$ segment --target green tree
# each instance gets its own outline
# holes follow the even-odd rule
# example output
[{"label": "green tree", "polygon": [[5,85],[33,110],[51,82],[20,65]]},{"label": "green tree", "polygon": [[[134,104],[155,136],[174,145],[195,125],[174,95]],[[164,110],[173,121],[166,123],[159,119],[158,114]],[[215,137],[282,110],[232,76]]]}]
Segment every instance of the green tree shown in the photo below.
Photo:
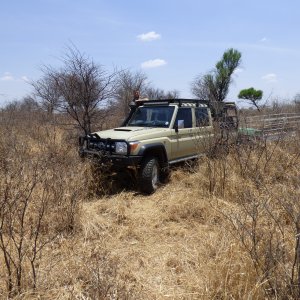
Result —
[{"label": "green tree", "polygon": [[260,111],[260,110],[259,106],[257,102],[262,99],[263,93],[263,91],[261,90],[256,90],[252,87],[250,88],[241,90],[239,93],[238,98],[240,99],[247,100],[253,105],[257,108],[258,111]]},{"label": "green tree", "polygon": [[241,63],[241,53],[237,50],[232,48],[225,51],[220,61],[217,62],[214,69],[210,72],[204,75],[197,77],[192,84],[192,92],[196,97],[205,98],[211,101],[224,101],[229,91],[230,84],[232,83],[232,76],[234,72],[238,67]]}]

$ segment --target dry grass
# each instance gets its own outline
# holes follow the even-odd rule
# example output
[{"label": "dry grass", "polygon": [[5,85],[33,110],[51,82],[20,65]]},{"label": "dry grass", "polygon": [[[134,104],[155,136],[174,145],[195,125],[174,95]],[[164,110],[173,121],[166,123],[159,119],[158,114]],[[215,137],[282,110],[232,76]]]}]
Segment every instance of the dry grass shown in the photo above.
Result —
[{"label": "dry grass", "polygon": [[[24,251],[22,283],[19,289],[15,288],[10,295],[16,299],[220,299],[259,299],[266,298],[295,299],[299,289],[295,285],[298,273],[293,267],[295,256],[296,219],[299,214],[300,178],[299,144],[297,140],[238,147],[233,147],[228,156],[212,159],[205,158],[190,172],[180,168],[173,170],[169,183],[150,196],[143,196],[133,190],[124,189],[106,196],[98,196],[88,190],[89,180],[85,165],[77,158],[73,141],[69,141],[64,131],[56,126],[45,125],[37,127],[33,125],[24,130],[18,125],[10,126],[10,134],[2,128],[0,148],[3,165],[8,164],[7,173],[1,168],[1,178],[10,178],[14,196],[23,189],[20,179],[30,179],[32,166],[36,166],[40,175],[37,187],[33,191],[29,209],[26,213],[25,239],[28,246]],[[29,260],[31,248],[30,229],[38,212],[41,196],[45,190],[44,182],[48,192],[47,205],[39,242],[47,241],[35,262],[37,272],[36,287],[33,286]],[[2,252],[0,252],[0,294],[3,299],[8,297],[7,283],[8,279]],[[0,188],[3,192],[7,182],[2,180]],[[11,176],[22,170],[22,176]],[[14,227],[16,237],[21,233]]]}]

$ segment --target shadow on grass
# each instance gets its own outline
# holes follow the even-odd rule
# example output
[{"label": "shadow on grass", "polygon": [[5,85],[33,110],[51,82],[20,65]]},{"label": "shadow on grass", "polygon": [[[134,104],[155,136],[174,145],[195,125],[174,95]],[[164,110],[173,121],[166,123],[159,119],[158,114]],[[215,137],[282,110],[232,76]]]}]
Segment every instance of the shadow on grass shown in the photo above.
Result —
[{"label": "shadow on grass", "polygon": [[134,191],[137,195],[139,193],[138,190],[137,180],[134,171],[130,169],[126,169],[119,172],[102,172],[98,170],[93,170],[89,184],[89,191],[91,196],[110,196],[118,194],[125,191],[130,192]]}]

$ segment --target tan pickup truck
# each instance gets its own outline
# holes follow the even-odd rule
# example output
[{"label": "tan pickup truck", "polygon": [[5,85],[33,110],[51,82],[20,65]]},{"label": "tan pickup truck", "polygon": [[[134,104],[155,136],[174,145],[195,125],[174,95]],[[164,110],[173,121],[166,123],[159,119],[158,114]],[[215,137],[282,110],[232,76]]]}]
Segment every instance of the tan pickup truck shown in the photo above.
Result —
[{"label": "tan pickup truck", "polygon": [[213,119],[207,101],[201,100],[174,99],[170,100],[154,100],[140,101],[139,105],[134,105],[129,116],[121,127],[103,131],[95,132],[79,139],[80,148],[79,152],[82,157],[96,157],[99,164],[107,165],[109,164],[114,172],[121,172],[126,168],[133,168],[136,170],[137,178],[140,190],[144,193],[149,194],[153,193],[169,174],[169,166],[172,164],[196,158],[204,154],[204,150],[201,145],[205,144],[202,140],[213,136]]}]

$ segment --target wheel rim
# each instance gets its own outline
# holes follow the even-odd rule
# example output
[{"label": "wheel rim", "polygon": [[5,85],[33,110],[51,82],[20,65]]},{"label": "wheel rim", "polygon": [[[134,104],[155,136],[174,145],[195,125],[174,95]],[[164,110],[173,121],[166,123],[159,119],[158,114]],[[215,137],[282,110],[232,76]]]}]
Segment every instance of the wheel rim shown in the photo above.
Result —
[{"label": "wheel rim", "polygon": [[158,168],[157,164],[154,164],[152,171],[152,185],[155,189],[157,187],[158,181]]}]

